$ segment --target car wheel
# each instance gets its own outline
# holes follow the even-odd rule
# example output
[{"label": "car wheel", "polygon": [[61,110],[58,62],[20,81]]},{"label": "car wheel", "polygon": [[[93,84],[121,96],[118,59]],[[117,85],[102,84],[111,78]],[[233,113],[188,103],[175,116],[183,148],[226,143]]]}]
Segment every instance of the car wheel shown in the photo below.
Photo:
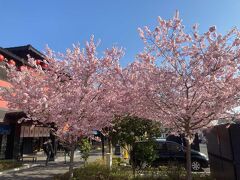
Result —
[{"label": "car wheel", "polygon": [[197,161],[192,161],[191,166],[193,171],[197,171],[201,170],[201,164]]}]

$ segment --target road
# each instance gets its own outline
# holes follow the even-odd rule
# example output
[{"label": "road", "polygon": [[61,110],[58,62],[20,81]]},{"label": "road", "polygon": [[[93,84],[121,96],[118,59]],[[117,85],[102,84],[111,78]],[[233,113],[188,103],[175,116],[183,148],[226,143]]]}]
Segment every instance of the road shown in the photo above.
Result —
[{"label": "road", "polygon": [[[61,157],[54,162],[49,162],[48,166],[45,166],[45,161],[43,160],[38,160],[34,167],[32,167],[25,169],[17,171],[0,174],[0,180],[48,180],[52,179],[54,175],[61,174],[62,174],[68,171],[68,167],[69,157],[67,160],[67,164],[64,164],[64,159],[65,158]],[[80,167],[83,162],[80,157],[80,155],[78,151],[77,153],[76,151],[74,161],[75,159],[74,167]],[[92,162],[101,157],[101,153],[92,153],[90,157],[89,158],[88,162]]]}]

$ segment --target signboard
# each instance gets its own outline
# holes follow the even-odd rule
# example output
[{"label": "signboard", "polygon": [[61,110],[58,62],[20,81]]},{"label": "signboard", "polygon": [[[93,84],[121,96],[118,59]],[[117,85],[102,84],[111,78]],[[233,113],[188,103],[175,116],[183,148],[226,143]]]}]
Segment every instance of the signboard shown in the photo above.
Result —
[{"label": "signboard", "polygon": [[34,127],[34,133],[33,137],[39,137],[39,127]]},{"label": "signboard", "polygon": [[35,127],[34,126],[30,126],[29,129],[29,137],[34,137],[34,136]]},{"label": "signboard", "polygon": [[49,137],[50,135],[50,128],[46,127],[42,127],[30,126],[21,126],[21,132],[20,137]]},{"label": "signboard", "polygon": [[21,126],[21,130],[20,137],[24,137],[24,130],[25,126]]},{"label": "signboard", "polygon": [[44,128],[43,127],[39,127],[39,137],[43,137],[43,132]]},{"label": "signboard", "polygon": [[44,135],[42,136],[47,137],[51,136],[50,135],[49,130],[49,128],[44,128]]},{"label": "signboard", "polygon": [[30,127],[29,126],[25,126],[24,129],[23,137],[30,137]]},{"label": "signboard", "polygon": [[11,127],[8,125],[0,125],[0,134],[10,134],[11,130]]}]

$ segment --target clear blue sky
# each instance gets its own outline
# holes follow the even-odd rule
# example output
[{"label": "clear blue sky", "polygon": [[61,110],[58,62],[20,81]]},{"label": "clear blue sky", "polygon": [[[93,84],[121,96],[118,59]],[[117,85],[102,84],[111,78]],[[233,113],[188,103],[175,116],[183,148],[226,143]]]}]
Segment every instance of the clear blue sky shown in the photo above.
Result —
[{"label": "clear blue sky", "polygon": [[240,28],[240,0],[0,0],[0,15],[1,19],[0,32],[0,47],[18,46],[27,44],[31,44],[42,52],[46,44],[56,51],[63,52],[75,42],[80,42],[81,44],[93,34],[96,40],[100,39],[101,43],[99,49],[99,54],[104,49],[113,45],[123,46],[126,50],[126,54],[122,61],[122,66],[133,60],[136,54],[142,50],[143,44],[140,39],[137,32],[137,28],[147,25],[153,28],[157,23],[157,15],[168,19],[173,15],[176,9],[180,10],[180,15],[184,22],[187,29],[195,22],[199,23],[202,31],[207,30],[209,26],[216,25],[220,32],[225,33],[232,27],[236,26]]}]

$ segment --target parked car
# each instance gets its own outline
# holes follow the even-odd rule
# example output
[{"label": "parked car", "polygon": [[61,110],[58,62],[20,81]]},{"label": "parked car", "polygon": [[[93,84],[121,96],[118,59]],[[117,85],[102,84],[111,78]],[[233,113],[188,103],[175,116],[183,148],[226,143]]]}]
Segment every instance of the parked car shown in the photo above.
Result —
[{"label": "parked car", "polygon": [[[175,163],[179,163],[185,165],[186,163],[186,148],[183,146],[175,142],[163,140],[162,139],[160,140],[155,140],[154,143],[154,150],[156,154],[156,158],[152,161],[150,165],[154,167],[156,167],[162,165],[170,163],[168,162]],[[193,150],[191,150],[191,162],[192,170],[194,171],[198,171],[202,169],[203,168],[207,168],[209,165],[208,159],[206,155],[200,152]],[[142,162],[141,158],[136,157],[137,152],[135,152],[138,146],[141,145],[147,146],[148,143],[146,141],[142,141],[140,142],[136,142],[131,153],[131,161],[137,165],[137,166],[141,166],[144,162]]]}]

